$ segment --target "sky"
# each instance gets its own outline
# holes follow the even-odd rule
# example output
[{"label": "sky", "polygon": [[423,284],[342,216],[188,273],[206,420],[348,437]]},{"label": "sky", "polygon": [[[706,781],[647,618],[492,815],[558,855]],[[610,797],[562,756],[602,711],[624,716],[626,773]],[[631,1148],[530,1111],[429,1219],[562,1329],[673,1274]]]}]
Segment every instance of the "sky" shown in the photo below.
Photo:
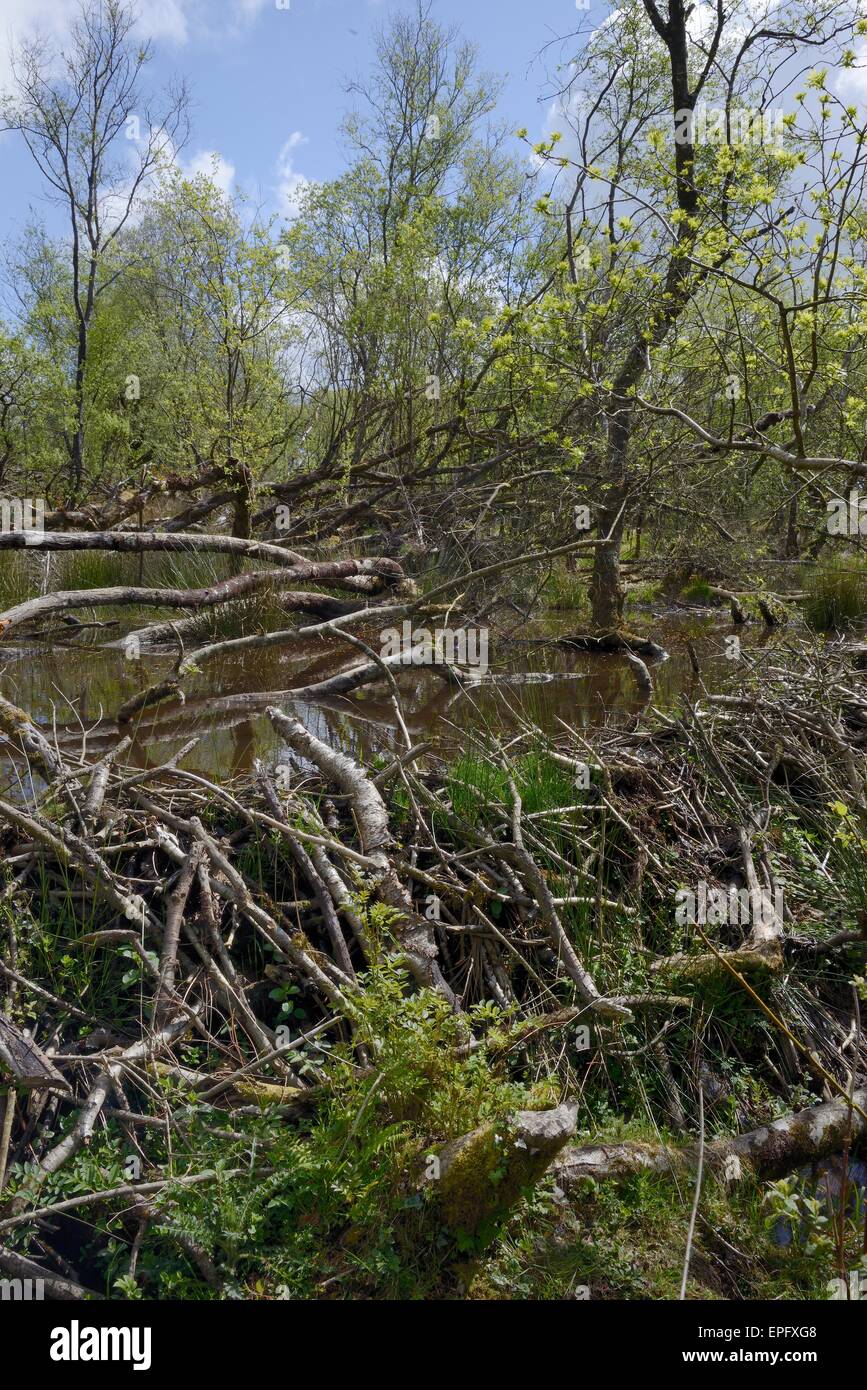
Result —
[{"label": "sky", "polygon": [[[211,170],[222,187],[238,186],[266,210],[291,215],[306,180],[324,181],[341,173],[347,159],[338,128],[352,101],[344,91],[345,79],[364,74],[371,66],[376,31],[391,11],[413,10],[413,0],[139,0],[141,32],[153,42],[154,58],[148,69],[150,85],[161,87],[173,76],[186,76],[193,97],[191,138],[179,159],[185,171]],[[561,44],[542,52],[552,41],[586,27],[595,6],[601,17],[608,9],[604,0],[582,0],[531,0],[433,0],[432,16],[446,26],[457,23],[465,36],[478,44],[480,66],[505,78],[500,110],[513,129],[524,125],[538,139],[546,126],[546,78],[561,56]],[[32,216],[31,209],[52,228],[56,217],[43,200],[40,181],[18,136],[0,134],[0,241],[17,239]],[[10,49],[16,38],[38,28],[61,45],[76,10],[75,0],[0,0],[0,89],[8,86]]]},{"label": "sky", "polygon": [[[153,42],[154,58],[149,68],[149,84],[157,89],[181,74],[188,80],[193,100],[191,138],[178,160],[186,172],[209,171],[222,187],[243,189],[255,209],[292,217],[307,180],[323,181],[339,174],[348,162],[339,127],[351,101],[343,88],[347,79],[365,74],[371,67],[376,32],[392,10],[413,11],[415,0],[138,0],[141,33]],[[606,0],[432,0],[432,16],[447,27],[455,23],[478,46],[480,66],[505,79],[499,110],[512,129],[526,126],[533,141],[563,124],[552,108],[550,80],[558,62],[572,55],[582,40],[560,41],[579,30],[587,34],[611,13]],[[18,136],[0,132],[0,244],[15,244],[34,215],[55,235],[67,232],[58,210],[47,205],[39,176]],[[16,39],[38,28],[61,47],[77,8],[76,0],[0,0],[0,91],[9,85],[9,52]],[[839,77],[848,97],[867,101],[867,68]],[[775,0],[744,0],[752,16]]]}]

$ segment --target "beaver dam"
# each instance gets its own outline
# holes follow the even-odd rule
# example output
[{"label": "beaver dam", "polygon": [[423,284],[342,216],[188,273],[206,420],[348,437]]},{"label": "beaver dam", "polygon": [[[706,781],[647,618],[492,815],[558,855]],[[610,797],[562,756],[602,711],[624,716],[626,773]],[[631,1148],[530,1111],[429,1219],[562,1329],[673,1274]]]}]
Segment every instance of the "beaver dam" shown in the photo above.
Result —
[{"label": "beaver dam", "polygon": [[[57,54],[19,21],[2,109],[1,159],[20,159],[45,195],[46,222],[7,223],[0,353],[0,1298],[204,1304],[301,1300],[853,1301],[867,1291],[867,277],[867,141],[858,104],[864,21],[841,0],[698,17],[680,0],[630,0],[554,39],[544,13],[488,26],[488,45],[532,43],[503,87],[429,0],[363,15],[344,128],[278,139],[280,177],[216,156],[217,130],[250,119],[267,145],[272,61],[294,101],[310,72],[334,90],[340,26],[263,5],[218,6],[207,33],[209,86],[198,129],[183,81],[152,82],[154,6],[79,0],[57,14]],[[204,18],[193,5],[182,58],[205,44]],[[314,166],[333,143],[340,172]]]},{"label": "beaver dam", "polygon": [[[288,560],[263,572],[271,547],[235,541],[246,567],[210,585],[216,617],[130,619],[139,606],[181,607],[203,593],[123,585],[38,592],[3,611],[3,735],[3,1055],[10,1081],[6,1148],[8,1269],[34,1265],[42,1222],[52,1221],[59,1286],[100,1292],[107,1256],[121,1260],[119,1277],[267,1297],[272,1241],[302,1294],[316,1297],[334,1278],[372,1294],[399,1287],[423,1256],[430,1293],[447,1293],[463,1249],[479,1256],[473,1281],[503,1278],[504,1233],[527,1221],[526,1193],[534,1187],[533,1247],[548,1291],[588,1286],[623,1293],[598,1239],[600,1194],[655,1175],[638,1208],[650,1231],[670,1202],[683,1209],[701,1140],[711,1224],[695,1235],[693,1279],[714,1296],[755,1296],[777,1277],[795,1293],[826,1274],[836,1241],[858,1242],[860,1171],[851,1152],[867,1118],[867,1091],[855,1084],[861,1041],[856,981],[867,929],[862,829],[867,712],[864,647],[852,636],[810,634],[794,605],[771,624],[747,596],[737,624],[723,599],[713,608],[643,596],[636,615],[653,624],[654,642],[628,634],[603,652],[574,632],[576,614],[548,608],[520,621],[502,594],[479,589],[478,604],[494,605],[482,663],[450,664],[418,616],[441,610],[396,562]],[[182,534],[43,532],[47,549],[183,546]],[[724,1230],[742,1223],[760,1185],[768,1230],[740,1266],[725,1257]],[[239,1207],[262,1224],[261,1240],[230,1255],[220,1231]],[[811,1215],[828,1229],[825,1266],[799,1232]],[[674,1279],[683,1253],[675,1245],[645,1279]],[[370,1273],[367,1261],[388,1247],[398,1261],[392,1274]],[[312,1214],[325,1224],[315,1258],[304,1253]],[[378,640],[381,631],[411,636],[392,653]],[[93,1236],[94,1211],[106,1214],[105,1236]],[[345,1188],[328,1177],[339,1153]],[[199,534],[190,549],[226,543]]]}]

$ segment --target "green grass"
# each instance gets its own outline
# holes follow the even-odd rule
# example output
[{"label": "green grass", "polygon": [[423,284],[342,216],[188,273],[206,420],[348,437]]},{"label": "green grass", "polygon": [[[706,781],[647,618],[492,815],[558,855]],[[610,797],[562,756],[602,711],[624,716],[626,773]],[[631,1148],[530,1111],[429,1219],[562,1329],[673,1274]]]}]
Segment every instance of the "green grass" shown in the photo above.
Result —
[{"label": "green grass", "polygon": [[234,557],[227,555],[185,552],[180,553],[154,552],[147,555],[144,562],[145,584],[150,587],[189,588],[209,587],[229,577],[233,573],[232,562]]},{"label": "green grass", "polygon": [[680,596],[684,601],[696,604],[708,605],[718,601],[710,585],[704,578],[694,577],[683,588]]},{"label": "green grass", "polygon": [[449,796],[456,814],[465,820],[473,822],[494,802],[505,803],[508,799],[508,787],[505,773],[487,760],[467,754],[459,757],[449,770],[446,783]]},{"label": "green grass", "polygon": [[[460,757],[452,765],[447,776],[447,788],[456,814],[469,821],[477,820],[492,804],[511,805],[511,799],[506,772],[486,759],[468,754]],[[529,814],[575,803],[576,795],[574,781],[567,770],[561,767],[542,751],[534,750],[515,759],[512,769],[524,812]]]},{"label": "green grass", "polygon": [[587,573],[577,573],[560,564],[554,567],[544,586],[545,601],[551,610],[578,610],[588,607],[588,589],[589,577]]},{"label": "green grass", "polygon": [[807,596],[804,602],[804,612],[807,623],[816,630],[825,631],[845,626],[867,616],[867,565],[851,558],[830,561],[802,573],[801,580]]},{"label": "green grass", "polygon": [[[632,1300],[675,1301],[679,1296],[694,1179],[679,1185],[660,1175],[638,1174],[620,1182],[588,1183],[582,1194],[575,1194],[567,1208],[558,1207],[538,1188],[530,1209],[515,1215],[497,1248],[480,1265],[471,1291],[475,1298],[563,1299],[580,1297],[580,1286],[588,1287],[591,1300]],[[828,1283],[836,1274],[834,1253],[824,1242],[810,1250],[803,1240],[783,1249],[769,1235],[774,1216],[771,1185],[746,1180],[732,1187],[705,1175],[686,1296],[688,1300],[773,1300],[828,1299]],[[851,1217],[846,1226],[851,1269],[858,1264],[860,1225]],[[615,1136],[595,1135],[600,1143]]]},{"label": "green grass", "polygon": [[[551,1101],[538,1085],[515,1084],[487,1054],[482,1030],[496,1024],[495,1010],[473,1018],[472,1027],[482,1046],[472,1054],[459,1052],[462,1025],[445,1000],[430,990],[409,994],[405,974],[387,966],[367,977],[353,1013],[353,1042],[334,1042],[331,1061],[326,1038],[313,1053],[293,1053],[293,1066],[326,1066],[329,1077],[316,1109],[299,1128],[274,1113],[239,1117],[235,1136],[218,1135],[212,1117],[193,1108],[168,1150],[158,1132],[147,1148],[147,1164],[180,1173],[200,1167],[240,1166],[245,1174],[203,1189],[169,1188],[174,1221],[209,1253],[231,1288],[246,1298],[335,1296],[409,1298],[454,1296],[458,1291],[456,1264],[469,1247],[441,1221],[436,1182],[423,1183],[425,1156],[480,1124],[504,1122],[513,1110]],[[155,1230],[142,1247],[136,1280],[128,1279],[128,1249],[110,1241],[100,1264],[87,1274],[115,1297],[205,1298],[212,1296],[191,1264]],[[87,1151],[46,1181],[41,1194],[51,1201],[87,1188],[121,1182],[128,1140],[111,1117]],[[159,1083],[176,1107],[190,1099],[173,1078]],[[359,1068],[353,1059],[359,1043],[376,1056],[376,1071]],[[20,1164],[11,1173],[10,1193],[22,1190],[29,1176]],[[200,1049],[193,1042],[180,1055],[189,1066],[201,1065]],[[260,1178],[250,1162],[251,1150],[274,1174]]]},{"label": "green grass", "polygon": [[138,563],[137,558],[106,551],[78,551],[62,555],[55,560],[56,566],[51,575],[51,588],[71,590],[118,587],[137,583]]},{"label": "green grass", "polygon": [[37,595],[43,586],[45,558],[49,561],[48,590],[80,590],[116,587],[141,584],[150,588],[173,588],[208,587],[231,574],[231,556],[155,553],[142,556],[85,550],[59,553],[47,552],[40,556],[33,553],[0,551],[0,609],[5,609]]},{"label": "green grass", "polygon": [[626,603],[627,608],[640,606],[653,602],[659,598],[661,586],[657,580],[647,580],[629,584],[627,592]]},{"label": "green grass", "polygon": [[6,610],[36,595],[39,591],[39,569],[32,563],[28,563],[31,557],[10,551],[2,551],[0,555],[0,609]]}]

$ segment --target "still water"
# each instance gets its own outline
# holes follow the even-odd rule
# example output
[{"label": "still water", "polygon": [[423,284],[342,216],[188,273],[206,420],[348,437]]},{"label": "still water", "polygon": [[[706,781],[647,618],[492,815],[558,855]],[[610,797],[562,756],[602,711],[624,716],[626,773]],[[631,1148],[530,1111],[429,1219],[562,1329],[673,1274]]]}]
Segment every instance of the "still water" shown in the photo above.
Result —
[{"label": "still water", "polygon": [[[193,737],[199,740],[182,765],[219,780],[249,771],[256,756],[272,764],[280,754],[280,738],[263,712],[270,703],[296,715],[318,737],[362,759],[403,746],[389,689],[383,683],[313,703],[294,700],[285,692],[327,677],[365,658],[338,640],[315,640],[309,644],[250,650],[211,661],[185,682],[186,702],[169,701],[138,716],[128,761],[143,768],[161,764]],[[576,630],[574,616],[562,611],[526,627],[491,626],[489,636],[489,670],[483,680],[459,691],[429,667],[405,667],[396,673],[404,718],[414,743],[433,740],[446,753],[465,747],[472,736],[492,727],[501,738],[531,722],[552,733],[568,728],[586,728],[628,720],[645,706],[623,655],[596,655],[557,645],[554,640]],[[67,640],[0,644],[0,693],[26,710],[66,754],[94,759],[108,751],[121,737],[114,715],[124,702],[174,671],[175,651],[165,648],[130,662],[118,648],[105,646],[105,633],[73,635]],[[656,688],[653,701],[660,709],[672,709],[683,696],[736,689],[748,667],[766,668],[786,633],[753,623],[733,629],[725,612],[649,609],[634,620],[634,627],[668,650],[669,660],[651,665]],[[725,639],[735,633],[741,638],[742,660],[727,659]],[[687,648],[690,640],[699,659],[700,676],[694,675]],[[378,634],[358,632],[378,650]]]}]

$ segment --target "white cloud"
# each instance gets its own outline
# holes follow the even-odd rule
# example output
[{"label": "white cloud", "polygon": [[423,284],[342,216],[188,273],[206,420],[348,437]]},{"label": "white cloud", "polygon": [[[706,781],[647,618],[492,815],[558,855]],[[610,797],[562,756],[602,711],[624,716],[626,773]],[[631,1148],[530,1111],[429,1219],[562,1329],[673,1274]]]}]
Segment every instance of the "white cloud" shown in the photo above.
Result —
[{"label": "white cloud", "polygon": [[166,136],[162,145],[160,169],[141,185],[129,216],[127,210],[136,164],[136,150],[130,146],[130,174],[128,179],[123,179],[112,188],[102,190],[100,198],[100,211],[104,227],[110,228],[123,217],[127,227],[133,228],[140,223],[146,211],[149,200],[166,187],[168,173],[175,168],[187,179],[204,176],[211,180],[224,196],[229,196],[235,184],[235,166],[218,152],[201,150],[185,158],[178,155],[170,139]]},{"label": "white cloud", "polygon": [[835,92],[843,101],[863,103],[867,102],[867,43],[860,43],[855,46],[856,60],[856,66],[841,70],[834,85]]},{"label": "white cloud", "polygon": [[281,148],[276,161],[278,209],[283,215],[290,219],[298,215],[302,198],[311,181],[294,168],[295,151],[302,145],[307,143],[307,138],[299,130],[292,132]]},{"label": "white cloud", "polygon": [[189,37],[189,24],[191,15],[195,7],[195,0],[138,0],[139,19],[136,27],[138,31],[147,38],[172,42],[180,45],[186,43]]},{"label": "white cloud", "polygon": [[185,178],[190,179],[203,175],[210,179],[224,195],[230,194],[234,185],[236,171],[235,166],[216,151],[203,151],[198,152],[186,159],[182,159],[177,162]]},{"label": "white cloud", "polygon": [[234,0],[234,8],[239,18],[246,20],[254,20],[266,7],[274,5],[274,0]]},{"label": "white cloud", "polygon": [[0,17],[0,90],[7,91],[11,78],[11,57],[14,46],[23,38],[29,38],[40,32],[52,39],[60,39],[66,35],[69,27],[70,7],[64,0],[4,0]]},{"label": "white cloud", "polygon": [[[18,42],[41,35],[48,39],[57,53],[61,52],[76,19],[78,5],[71,0],[0,0],[0,90],[7,90],[11,77],[11,53]],[[201,0],[137,0],[138,18],[136,33],[141,38],[159,40],[180,45],[186,43],[190,35],[190,19],[199,6]]]}]

